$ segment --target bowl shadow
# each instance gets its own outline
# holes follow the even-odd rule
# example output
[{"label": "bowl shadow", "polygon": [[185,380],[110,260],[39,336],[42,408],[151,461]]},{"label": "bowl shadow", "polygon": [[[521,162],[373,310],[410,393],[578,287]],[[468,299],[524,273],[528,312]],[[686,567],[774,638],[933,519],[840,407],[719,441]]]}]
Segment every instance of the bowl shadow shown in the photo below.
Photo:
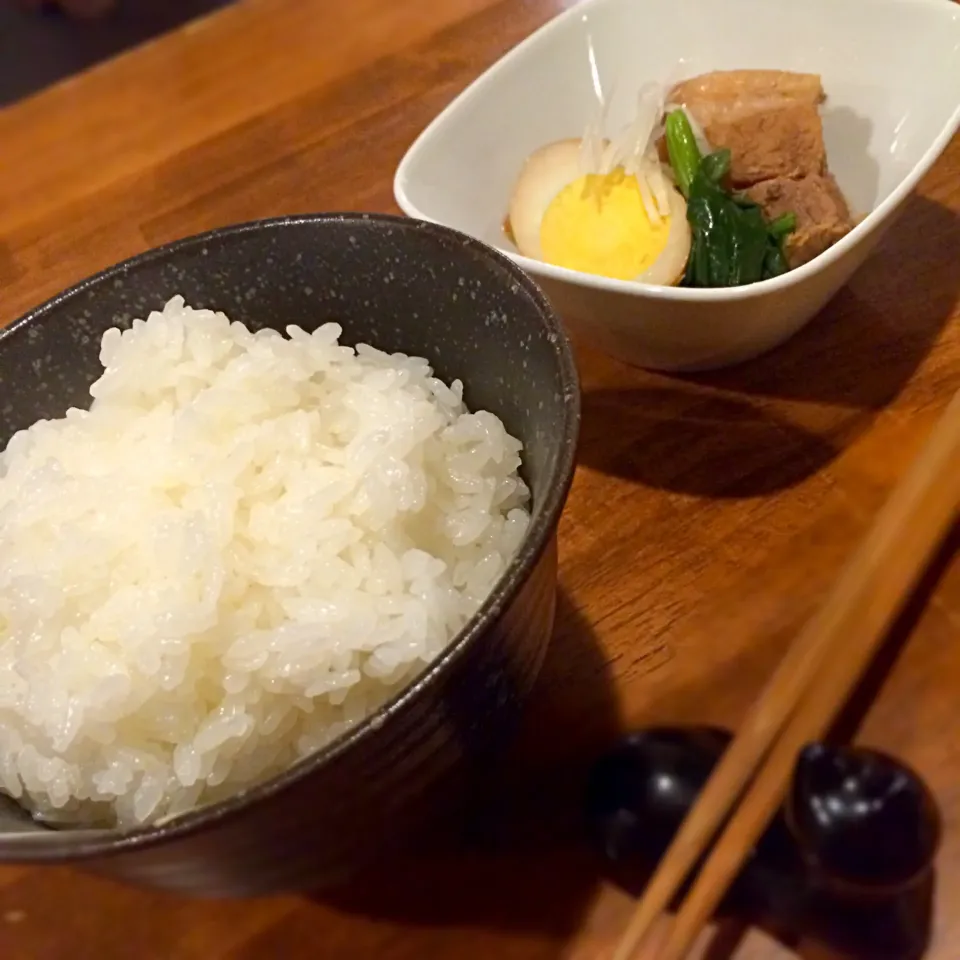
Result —
[{"label": "bowl shadow", "polygon": [[607,660],[587,621],[562,586],[559,591],[555,633],[514,747],[477,784],[467,822],[455,831],[436,832],[415,850],[394,857],[344,885],[315,893],[309,899],[347,914],[430,927],[469,926],[530,932],[559,941],[576,932],[600,880],[599,866],[588,847],[581,814],[583,787],[590,763],[619,733],[616,702]]},{"label": "bowl shadow", "polygon": [[[908,200],[901,215],[878,248],[843,289],[806,328],[777,349],[757,360],[724,370],[682,377],[689,382],[760,396],[809,401],[877,411],[893,400],[923,361],[960,300],[960,273],[955,270],[947,251],[960,250],[960,212],[917,194]],[[904,297],[904,264],[908,263],[912,296]],[[918,258],[918,253],[938,252]]]},{"label": "bowl shadow", "polygon": [[[950,269],[944,256],[916,257],[916,250],[960,249],[960,213],[927,198],[914,196],[879,250],[812,323],[780,348],[750,363],[710,373],[639,378],[637,387],[587,390],[584,395],[580,461],[601,472],[671,492],[720,499],[769,495],[802,482],[825,466],[868,427],[874,415],[894,400],[927,356],[960,300],[960,274]],[[811,414],[819,426],[815,432],[787,419],[790,402],[822,405]],[[903,271],[890,266],[910,262],[912,283],[917,293],[908,299],[903,298]]]},{"label": "bowl shadow", "polygon": [[678,383],[666,386],[592,390],[583,396],[580,454],[581,463],[607,474],[633,480],[654,488],[696,496],[719,498],[741,498],[771,494],[799,483],[831,461],[838,451],[830,441],[807,431],[746,398],[709,393]]},{"label": "bowl shadow", "polygon": [[[317,894],[311,900],[346,914],[407,925],[449,928],[472,927],[533,933],[559,947],[579,929],[600,883],[612,883],[636,898],[642,891],[646,870],[619,870],[604,862],[588,844],[580,807],[585,776],[599,752],[622,733],[608,663],[589,624],[561,586],[555,636],[516,746],[480,788],[468,828],[459,834],[436,835],[412,854],[379,865],[374,875],[359,877],[351,884]],[[804,960],[832,960],[850,953],[865,931],[833,918],[832,939],[779,918],[721,916],[703,960],[734,960],[752,928],[759,929]],[[960,540],[960,531],[950,537],[892,630],[890,636],[834,728],[831,739],[850,740],[900,654]],[[704,689],[698,685],[672,692],[669,702],[653,699],[647,712],[653,717],[674,716],[694,722],[702,715]],[[917,890],[916,931],[920,938],[912,951],[884,954],[884,960],[917,960],[930,936],[935,875]],[[737,673],[742,666],[734,659],[725,669]],[[469,938],[464,938],[463,958],[470,958]]]},{"label": "bowl shadow", "polygon": [[868,211],[875,206],[880,184],[880,165],[870,148],[874,125],[872,120],[846,105],[834,105],[828,100],[821,110],[824,137],[831,157],[839,155],[849,162],[855,163],[855,168],[844,171],[846,175],[835,169],[854,216]]}]

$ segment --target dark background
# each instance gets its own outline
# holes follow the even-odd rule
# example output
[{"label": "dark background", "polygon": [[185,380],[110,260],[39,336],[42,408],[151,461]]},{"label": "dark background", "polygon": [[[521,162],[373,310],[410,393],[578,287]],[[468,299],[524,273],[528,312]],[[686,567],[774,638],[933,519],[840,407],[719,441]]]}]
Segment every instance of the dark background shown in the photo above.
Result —
[{"label": "dark background", "polygon": [[21,10],[10,0],[0,0],[0,106],[11,103],[127,49],[227,4],[231,0],[123,0],[116,11],[102,20],[90,21],[73,21],[54,12],[32,13]]}]

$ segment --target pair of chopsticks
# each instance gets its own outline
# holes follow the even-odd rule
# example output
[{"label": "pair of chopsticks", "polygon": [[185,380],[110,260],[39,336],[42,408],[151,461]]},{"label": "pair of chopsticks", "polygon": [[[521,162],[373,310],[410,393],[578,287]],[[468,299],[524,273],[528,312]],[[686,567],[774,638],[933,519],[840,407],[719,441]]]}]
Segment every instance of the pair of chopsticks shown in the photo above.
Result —
[{"label": "pair of chopsticks", "polygon": [[801,748],[824,736],[885,638],[953,524],[960,509],[960,395],[958,391],[936,425],[920,455],[893,492],[822,607],[795,640],[721,760],[657,868],[614,953],[613,960],[633,960],[635,952],[722,827],[727,824],[669,927],[664,945],[658,948],[654,960],[683,960],[783,800]]}]

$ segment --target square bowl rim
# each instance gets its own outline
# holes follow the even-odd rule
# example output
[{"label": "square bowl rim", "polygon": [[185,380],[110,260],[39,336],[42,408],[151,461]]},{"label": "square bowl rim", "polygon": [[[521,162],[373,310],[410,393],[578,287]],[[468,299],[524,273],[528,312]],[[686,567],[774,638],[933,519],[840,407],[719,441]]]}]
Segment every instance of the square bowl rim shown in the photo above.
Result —
[{"label": "square bowl rim", "polygon": [[[827,250],[806,263],[779,276],[742,286],[718,288],[693,288],[664,286],[592,275],[542,262],[497,245],[493,247],[532,275],[598,292],[677,302],[728,302],[755,299],[787,290],[825,271],[864,241],[897,211],[944,152],[960,128],[960,104],[960,99],[952,114],[915,163],[883,200],[855,224],[854,228]],[[393,180],[394,197],[401,210],[409,217],[457,229],[421,209],[410,197],[408,185],[416,181],[412,174],[422,154],[450,119],[467,104],[480,98],[504,69],[523,60],[541,46],[547,46],[553,35],[595,8],[616,7],[630,0],[581,0],[547,21],[512,47],[481,73],[429,122],[407,149],[396,169]],[[925,7],[943,16],[944,21],[955,25],[960,38],[960,7],[950,0],[832,0],[836,4],[876,8],[877,2],[893,8]]]}]

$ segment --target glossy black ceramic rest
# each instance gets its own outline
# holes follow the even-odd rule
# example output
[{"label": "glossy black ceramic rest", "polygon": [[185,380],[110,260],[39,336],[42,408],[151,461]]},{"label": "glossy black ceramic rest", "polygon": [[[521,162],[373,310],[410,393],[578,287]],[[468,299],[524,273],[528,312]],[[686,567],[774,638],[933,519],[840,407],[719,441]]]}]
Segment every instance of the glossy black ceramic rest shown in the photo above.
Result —
[{"label": "glossy black ceramic rest", "polygon": [[234,895],[310,887],[338,881],[458,813],[471,771],[506,743],[540,667],[552,631],[556,580],[556,527],[572,478],[579,421],[579,386],[569,343],[541,291],[511,261],[460,233],[421,222],[386,216],[321,215],[274,220],[228,228],[160,248],[102,273],[46,304],[0,333],[0,444],[39,418],[63,416],[68,407],[89,405],[88,387],[99,374],[99,338],[109,326],[126,326],[181,293],[192,306],[217,308],[253,328],[299,325],[308,330],[330,320],[343,324],[343,343],[369,342],[380,348],[428,357],[440,378],[464,380],[466,403],[495,412],[524,444],[524,474],[534,496],[531,529],[520,553],[486,605],[447,652],[419,681],[350,735],[261,787],[163,826],[87,842],[64,830],[56,842],[28,858],[3,839],[3,830],[41,829],[10,803],[0,814],[0,860],[68,862],[135,882],[207,895]]},{"label": "glossy black ceramic rest", "polygon": [[[929,932],[933,863],[941,832],[936,804],[922,780],[899,761],[876,751],[818,743],[809,745],[799,757],[787,801],[750,854],[719,911],[769,925],[781,934],[819,938],[850,956],[868,960],[905,960],[923,955]],[[595,764],[588,783],[586,810],[589,829],[617,882],[639,895],[730,741],[730,733],[707,728],[653,728],[630,734]]]}]

